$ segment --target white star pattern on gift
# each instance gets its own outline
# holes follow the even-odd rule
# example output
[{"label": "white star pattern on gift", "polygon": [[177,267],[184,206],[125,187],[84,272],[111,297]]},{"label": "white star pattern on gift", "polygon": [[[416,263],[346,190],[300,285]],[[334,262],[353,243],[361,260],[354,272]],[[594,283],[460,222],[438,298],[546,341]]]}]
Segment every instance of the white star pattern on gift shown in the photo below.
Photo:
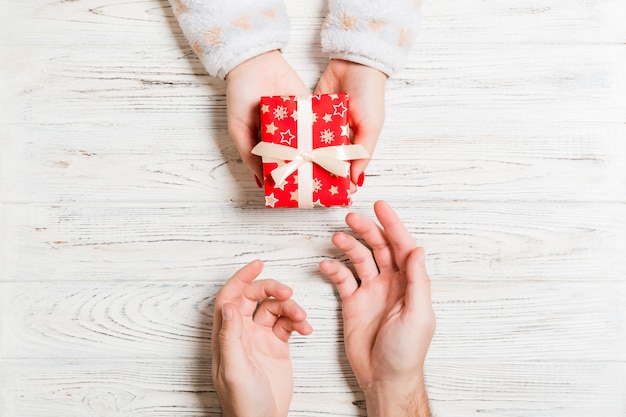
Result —
[{"label": "white star pattern on gift", "polygon": [[276,127],[273,121],[271,124],[267,124],[266,127],[266,133],[268,133],[272,135],[274,135],[275,131],[278,129],[277,126]]},{"label": "white star pattern on gift", "polygon": [[289,128],[288,130],[284,132],[280,132],[281,138],[280,143],[287,143],[290,147],[291,145],[291,141],[296,137],[290,132]]},{"label": "white star pattern on gift", "polygon": [[284,187],[289,184],[288,180],[284,180],[283,182],[279,184],[275,184],[275,188],[279,189],[283,191],[284,191]]},{"label": "white star pattern on gift", "polygon": [[313,192],[319,192],[322,188],[322,181],[317,178],[314,178],[313,181]]},{"label": "white star pattern on gift", "polygon": [[266,206],[274,207],[275,203],[279,201],[279,200],[274,197],[274,193],[269,194],[271,195],[265,197],[265,200]]},{"label": "white star pattern on gift", "polygon": [[338,115],[343,118],[344,117],[347,110],[347,109],[342,101],[339,105],[333,105],[333,107],[335,110],[333,114],[334,115]]},{"label": "white star pattern on gift", "polygon": [[334,134],[331,129],[327,129],[320,133],[320,139],[323,143],[328,144],[332,143],[334,140]]},{"label": "white star pattern on gift", "polygon": [[290,200],[293,201],[298,201],[298,190],[293,190],[295,191],[290,192]]},{"label": "white star pattern on gift", "polygon": [[[298,136],[303,122],[307,124],[303,132],[309,131],[304,145],[313,149],[336,146],[342,147],[349,144],[352,133],[347,117],[349,112],[347,98],[341,94],[313,96],[306,115],[295,106],[299,103],[298,97],[262,97],[260,109],[262,136],[263,141],[297,149],[301,141]],[[314,172],[307,171],[305,192],[302,196],[298,183],[298,169],[291,171],[287,178],[281,182],[266,180],[265,205],[269,208],[302,206],[311,207],[341,205],[350,204],[349,177],[326,170],[313,163]],[[276,167],[285,166],[289,161],[277,156],[268,153],[263,161],[267,174],[266,164],[272,164]]]},{"label": "white star pattern on gift", "polygon": [[286,118],[288,113],[287,108],[283,106],[277,106],[274,110],[274,116],[278,121],[282,120]]}]

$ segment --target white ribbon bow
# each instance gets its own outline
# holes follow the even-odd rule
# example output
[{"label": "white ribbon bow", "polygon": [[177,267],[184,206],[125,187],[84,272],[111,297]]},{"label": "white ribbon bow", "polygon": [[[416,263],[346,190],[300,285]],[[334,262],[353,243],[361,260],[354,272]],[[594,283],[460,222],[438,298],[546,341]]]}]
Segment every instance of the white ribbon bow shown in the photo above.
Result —
[{"label": "white ribbon bow", "polygon": [[341,177],[347,177],[349,173],[350,163],[345,161],[365,158],[369,158],[370,156],[366,149],[360,144],[343,145],[325,147],[309,150],[302,150],[279,144],[264,142],[260,142],[253,148],[252,153],[259,156],[280,160],[291,161],[272,170],[271,175],[276,185],[281,185],[284,181],[302,165],[308,163],[315,163],[331,173]]}]

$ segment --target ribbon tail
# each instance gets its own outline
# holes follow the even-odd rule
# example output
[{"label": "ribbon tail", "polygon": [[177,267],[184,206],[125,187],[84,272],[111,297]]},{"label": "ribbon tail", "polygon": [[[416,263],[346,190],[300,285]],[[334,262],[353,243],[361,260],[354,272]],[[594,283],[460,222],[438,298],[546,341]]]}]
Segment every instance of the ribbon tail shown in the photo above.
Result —
[{"label": "ribbon tail", "polygon": [[276,185],[280,185],[284,183],[289,176],[297,170],[301,166],[304,161],[300,159],[296,159],[282,166],[280,166],[271,171],[271,175],[273,180]]},{"label": "ribbon tail", "polygon": [[335,175],[342,177],[348,177],[349,171],[350,163],[345,161],[336,159],[331,157],[321,156],[316,156],[314,162],[323,168],[327,171]]}]

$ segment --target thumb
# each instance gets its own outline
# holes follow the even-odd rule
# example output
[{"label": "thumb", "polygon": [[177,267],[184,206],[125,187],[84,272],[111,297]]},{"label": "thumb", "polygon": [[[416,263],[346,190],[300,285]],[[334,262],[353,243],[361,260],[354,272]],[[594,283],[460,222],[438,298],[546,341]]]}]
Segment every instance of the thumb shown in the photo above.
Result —
[{"label": "thumb", "polygon": [[240,375],[246,361],[246,356],[243,344],[243,320],[240,312],[234,303],[228,302],[222,305],[222,326],[219,333],[219,342],[221,365],[220,367],[225,376],[232,375]]},{"label": "thumb", "polygon": [[425,266],[425,252],[423,248],[417,247],[411,251],[407,259],[406,269],[407,289],[406,287],[405,303],[409,314],[417,313],[419,315],[423,313],[432,311],[431,288],[431,282]]},{"label": "thumb", "polygon": [[353,136],[352,143],[361,145],[366,149],[370,156],[369,158],[360,159],[352,161],[350,173],[352,182],[359,187],[363,185],[364,179],[364,174],[367,167],[370,162],[376,147],[377,142],[382,130],[382,125],[384,121],[384,118],[379,121],[373,122],[371,120],[367,122],[354,118],[357,120],[352,122]]},{"label": "thumb", "polygon": [[241,124],[241,123],[234,122],[229,122],[229,132],[238,151],[243,162],[254,175],[259,179],[263,179],[263,171],[261,157],[252,154],[252,149],[258,142],[258,132],[255,127]]}]

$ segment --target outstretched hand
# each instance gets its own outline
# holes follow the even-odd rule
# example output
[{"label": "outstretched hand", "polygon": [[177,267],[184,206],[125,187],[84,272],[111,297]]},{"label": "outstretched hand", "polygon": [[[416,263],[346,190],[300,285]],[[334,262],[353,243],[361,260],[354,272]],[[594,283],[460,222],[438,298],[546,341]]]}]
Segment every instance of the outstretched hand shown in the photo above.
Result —
[{"label": "outstretched hand", "polygon": [[347,255],[358,276],[358,280],[347,266],[337,261],[325,260],[320,263],[320,268],[335,284],[343,303],[344,334],[346,353],[358,382],[365,394],[369,417],[386,415],[421,416],[429,415],[427,398],[423,380],[423,368],[426,355],[435,330],[435,317],[431,301],[430,279],[426,271],[424,250],[417,245],[396,214],[387,203],[378,200],[373,207],[382,228],[368,218],[355,213],[348,214],[346,221],[349,227],[368,244],[371,250],[351,235],[339,232],[332,237],[333,244]]},{"label": "outstretched hand", "polygon": [[293,330],[305,336],[313,331],[306,319],[306,313],[291,297],[292,289],[272,279],[253,281],[262,272],[263,262],[256,260],[243,267],[225,284],[216,297],[212,341],[212,375],[221,402],[223,417],[287,417],[293,392],[292,366],[289,353],[288,340]]},{"label": "outstretched hand", "polygon": [[226,78],[227,84],[227,116],[229,132],[245,164],[253,173],[256,177],[258,186],[262,185],[263,175],[261,158],[251,153],[252,148],[258,143],[260,124],[259,107],[260,97],[276,95],[292,95],[309,94],[307,87],[291,66],[287,62],[279,51],[274,50],[256,56],[240,64],[229,72]]}]

